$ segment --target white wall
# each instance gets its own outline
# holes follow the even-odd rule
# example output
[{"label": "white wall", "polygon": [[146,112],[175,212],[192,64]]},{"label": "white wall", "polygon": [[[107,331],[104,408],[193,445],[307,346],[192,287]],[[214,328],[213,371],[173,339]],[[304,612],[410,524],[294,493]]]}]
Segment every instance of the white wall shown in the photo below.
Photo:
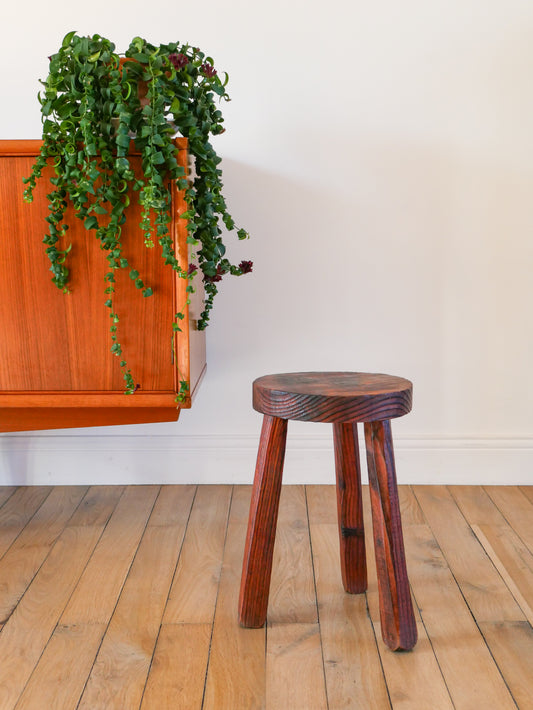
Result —
[{"label": "white wall", "polygon": [[[400,481],[530,483],[533,471],[532,405],[533,127],[533,4],[528,0],[378,0],[372,3],[350,0],[274,0],[261,4],[240,0],[153,4],[133,0],[119,4],[94,0],[89,4],[29,0],[4,7],[0,75],[3,92],[0,138],[39,137],[38,77],[46,77],[47,59],[67,31],[108,36],[122,52],[136,33],[154,42],[180,40],[202,47],[230,77],[231,103],[224,106],[228,132],[218,138],[230,210],[253,234],[251,242],[235,244],[234,256],[255,261],[254,275],[224,282],[208,337],[209,371],[193,409],[177,423],[0,437],[0,482],[251,481],[261,417],[250,409],[251,380],[268,372],[314,369],[346,369],[388,372],[412,378],[415,387],[414,412],[394,424]],[[334,480],[329,427],[296,423],[290,429],[286,481]]]}]

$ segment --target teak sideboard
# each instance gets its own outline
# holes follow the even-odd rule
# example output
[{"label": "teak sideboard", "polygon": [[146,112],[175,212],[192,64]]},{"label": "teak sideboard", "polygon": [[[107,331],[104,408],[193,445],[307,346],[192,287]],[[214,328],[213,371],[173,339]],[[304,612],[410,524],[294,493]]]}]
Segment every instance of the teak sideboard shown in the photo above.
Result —
[{"label": "teak sideboard", "polygon": [[[71,210],[67,210],[66,222],[70,225],[63,248],[72,244],[69,256],[71,293],[63,294],[51,281],[50,266],[42,240],[47,230],[48,205],[46,196],[53,188],[46,177],[37,182],[33,204],[23,202],[23,177],[28,177],[42,142],[35,140],[1,140],[0,145],[0,432],[172,421],[178,420],[180,408],[190,406],[206,367],[205,334],[195,328],[204,301],[201,283],[195,283],[196,292],[187,306],[186,280],[180,278],[162,260],[158,246],[147,250],[139,225],[140,211],[134,194],[122,235],[124,255],[155,294],[144,299],[129,277],[128,268],[116,273],[115,309],[120,318],[118,338],[138,388],[133,395],[124,395],[124,382],[117,358],[111,352],[109,308],[105,306],[105,275],[108,271],[106,259],[93,232],[88,232]],[[183,269],[188,269],[187,221],[179,216],[187,209],[182,193],[172,184],[172,227],[177,257]],[[178,162],[187,169],[187,141],[177,138]],[[180,378],[189,382],[189,396],[179,406],[176,401]],[[185,314],[176,341],[172,343],[172,325],[174,314],[180,311]],[[129,157],[134,170],[140,166],[140,156],[133,153]]]}]

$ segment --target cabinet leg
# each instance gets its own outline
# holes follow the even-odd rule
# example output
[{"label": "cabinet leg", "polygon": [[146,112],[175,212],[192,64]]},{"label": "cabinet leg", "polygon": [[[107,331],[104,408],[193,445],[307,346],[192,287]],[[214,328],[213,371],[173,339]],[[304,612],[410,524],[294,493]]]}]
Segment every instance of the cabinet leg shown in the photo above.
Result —
[{"label": "cabinet leg", "polygon": [[367,589],[367,577],[361,484],[361,476],[357,426],[356,422],[333,424],[338,518],[340,545],[341,571],[344,589],[350,593],[361,593]]},{"label": "cabinet leg", "polygon": [[407,573],[396,478],[390,421],[365,423],[365,438],[367,454],[376,560],[381,624],[383,640],[393,650],[409,650],[416,644],[417,632]]},{"label": "cabinet leg", "polygon": [[264,625],[266,619],[275,536],[281,488],[287,429],[287,420],[264,415],[251,501],[242,573],[239,603],[239,617],[241,625],[252,628],[258,628]]}]

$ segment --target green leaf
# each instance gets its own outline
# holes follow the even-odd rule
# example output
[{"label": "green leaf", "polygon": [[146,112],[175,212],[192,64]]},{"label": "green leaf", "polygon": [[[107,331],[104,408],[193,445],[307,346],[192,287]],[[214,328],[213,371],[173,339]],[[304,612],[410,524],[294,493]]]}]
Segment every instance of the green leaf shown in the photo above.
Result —
[{"label": "green leaf", "polygon": [[62,48],[66,48],[70,45],[71,41],[76,34],[77,31],[72,31],[65,35],[65,36],[62,42]]},{"label": "green leaf", "polygon": [[[119,157],[115,162],[115,166],[117,170],[117,171],[122,172],[128,170],[130,166],[129,163],[128,159],[124,157]],[[128,145],[123,147],[129,147],[129,143],[130,139],[128,135]]]},{"label": "green leaf", "polygon": [[154,165],[160,165],[165,163],[165,158],[163,153],[159,151],[153,151],[152,161]]},{"label": "green leaf", "polygon": [[[129,148],[130,143],[131,139],[127,134],[118,134],[116,138],[116,142],[118,146],[125,148]],[[123,158],[119,158],[116,162],[119,160],[125,161],[126,165],[126,170],[129,165],[127,159]]]},{"label": "green leaf", "polygon": [[143,296],[145,297],[149,297],[153,295],[153,291],[152,288],[149,287],[143,290]]},{"label": "green leaf", "polygon": [[86,230],[94,229],[98,227],[98,222],[96,217],[94,216],[90,216],[85,219],[84,224]]},{"label": "green leaf", "polygon": [[132,58],[139,62],[144,64],[148,63],[149,59],[149,57],[146,53],[140,52],[138,52],[134,54],[133,53]]},{"label": "green leaf", "polygon": [[133,269],[132,268],[129,275],[130,279],[135,280],[139,277],[139,273],[137,270]]}]

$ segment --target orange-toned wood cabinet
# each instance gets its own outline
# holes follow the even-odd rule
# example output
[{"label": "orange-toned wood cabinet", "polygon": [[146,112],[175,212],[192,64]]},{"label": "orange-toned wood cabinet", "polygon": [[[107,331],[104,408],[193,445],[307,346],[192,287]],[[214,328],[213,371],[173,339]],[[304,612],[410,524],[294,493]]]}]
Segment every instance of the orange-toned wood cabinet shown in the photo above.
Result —
[{"label": "orange-toned wood cabinet", "polygon": [[[68,258],[71,278],[71,293],[63,294],[52,283],[48,260],[42,240],[46,232],[48,208],[46,195],[53,188],[46,178],[39,181],[31,205],[23,201],[23,177],[28,177],[41,144],[34,140],[2,140],[0,144],[0,432],[169,421],[177,421],[181,407],[189,408],[205,369],[205,334],[194,327],[204,304],[201,283],[194,284],[196,291],[187,307],[186,281],[164,264],[158,247],[146,249],[139,225],[140,209],[133,197],[122,235],[124,255],[155,294],[144,299],[129,277],[127,268],[117,273],[115,309],[120,318],[118,337],[138,388],[134,395],[124,395],[124,383],[117,358],[111,352],[109,309],[104,305],[107,267],[105,255],[94,236],[71,211],[67,211],[67,243],[73,245]],[[180,216],[186,208],[182,194],[173,186],[172,227],[177,255],[183,269],[188,267],[187,223]],[[173,314],[180,311],[186,314],[176,341],[172,343]],[[189,382],[189,397],[177,406],[175,401],[181,378]],[[177,139],[179,161],[187,167],[186,140]],[[140,157],[133,154],[131,160],[134,167],[140,165]]]}]

